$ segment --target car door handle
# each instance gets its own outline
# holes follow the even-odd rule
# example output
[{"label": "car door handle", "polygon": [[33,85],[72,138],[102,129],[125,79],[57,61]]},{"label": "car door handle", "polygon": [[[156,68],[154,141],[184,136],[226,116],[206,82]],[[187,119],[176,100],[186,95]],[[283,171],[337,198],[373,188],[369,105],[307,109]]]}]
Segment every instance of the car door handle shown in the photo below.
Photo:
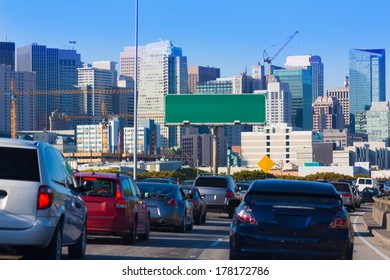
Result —
[{"label": "car door handle", "polygon": [[7,192],[3,190],[0,190],[0,198],[3,198],[7,196]]}]

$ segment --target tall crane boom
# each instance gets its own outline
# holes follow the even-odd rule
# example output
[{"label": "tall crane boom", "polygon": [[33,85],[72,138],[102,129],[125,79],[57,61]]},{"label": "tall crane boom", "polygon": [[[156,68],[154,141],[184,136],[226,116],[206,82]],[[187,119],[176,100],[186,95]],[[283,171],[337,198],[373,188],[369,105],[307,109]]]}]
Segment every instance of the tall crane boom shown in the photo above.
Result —
[{"label": "tall crane boom", "polygon": [[298,31],[296,31],[296,32],[288,37],[286,41],[281,48],[279,48],[277,52],[272,56],[269,56],[264,48],[263,55],[263,62],[267,62],[268,66],[268,72],[267,81],[268,83],[272,82],[271,68],[271,64],[272,62],[280,53],[295,36],[297,33],[298,35]]}]

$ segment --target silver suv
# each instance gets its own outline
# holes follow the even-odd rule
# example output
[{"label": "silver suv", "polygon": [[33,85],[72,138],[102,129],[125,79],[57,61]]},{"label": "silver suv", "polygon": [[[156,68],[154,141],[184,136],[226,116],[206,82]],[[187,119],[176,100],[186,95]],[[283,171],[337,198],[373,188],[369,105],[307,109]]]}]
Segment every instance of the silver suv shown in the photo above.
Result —
[{"label": "silver suv", "polygon": [[86,250],[86,226],[87,212],[83,200],[79,195],[79,191],[71,169],[61,153],[51,145],[41,142],[15,140],[0,138],[0,247],[12,249],[12,253],[28,249],[38,249],[38,257],[45,259],[61,259],[62,251],[62,246],[68,246],[69,258],[83,258]]},{"label": "silver suv", "polygon": [[236,195],[235,191],[236,187],[234,180],[231,176],[223,175],[201,174],[195,179],[194,185],[199,189],[199,191],[206,201],[207,207],[207,212],[228,213],[230,219],[232,218],[236,207],[240,204],[240,199]]}]

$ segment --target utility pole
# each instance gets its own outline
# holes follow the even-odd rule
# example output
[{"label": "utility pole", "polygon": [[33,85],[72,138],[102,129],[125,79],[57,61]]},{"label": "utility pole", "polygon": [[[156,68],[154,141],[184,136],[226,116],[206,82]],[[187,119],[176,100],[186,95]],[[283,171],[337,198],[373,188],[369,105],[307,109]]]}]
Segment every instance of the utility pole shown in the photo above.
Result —
[{"label": "utility pole", "polygon": [[212,131],[213,155],[213,174],[218,174],[218,164],[217,151],[218,153],[217,146],[217,142],[218,126],[214,126],[212,127]]},{"label": "utility pole", "polygon": [[138,165],[137,160],[137,156],[138,128],[138,0],[135,0],[135,69],[134,90],[134,143],[133,164],[133,178],[135,182],[137,179],[137,167]]}]

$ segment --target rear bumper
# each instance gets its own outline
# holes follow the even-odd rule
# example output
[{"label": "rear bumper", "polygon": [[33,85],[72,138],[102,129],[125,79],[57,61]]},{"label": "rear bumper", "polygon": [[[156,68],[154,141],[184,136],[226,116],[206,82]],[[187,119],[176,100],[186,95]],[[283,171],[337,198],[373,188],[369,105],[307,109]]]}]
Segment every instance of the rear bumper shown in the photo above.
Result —
[{"label": "rear bumper", "polygon": [[90,217],[89,215],[87,222],[87,235],[111,235],[122,236],[128,234],[131,230],[131,224],[130,217],[123,216],[117,217]]},{"label": "rear bumper", "polygon": [[32,227],[24,229],[2,229],[0,226],[0,246],[7,246],[11,247],[28,246],[40,248],[45,248],[49,244],[51,240],[55,230],[58,223],[58,218],[47,219],[49,218],[38,218]]},{"label": "rear bumper", "polygon": [[275,258],[290,259],[344,259],[346,255],[351,242],[350,235],[348,230],[338,230],[322,237],[316,238],[281,237],[256,234],[258,235],[245,234],[236,229],[237,230],[231,232],[230,239],[230,249],[232,253],[242,257],[254,255],[261,255],[271,259]]}]

